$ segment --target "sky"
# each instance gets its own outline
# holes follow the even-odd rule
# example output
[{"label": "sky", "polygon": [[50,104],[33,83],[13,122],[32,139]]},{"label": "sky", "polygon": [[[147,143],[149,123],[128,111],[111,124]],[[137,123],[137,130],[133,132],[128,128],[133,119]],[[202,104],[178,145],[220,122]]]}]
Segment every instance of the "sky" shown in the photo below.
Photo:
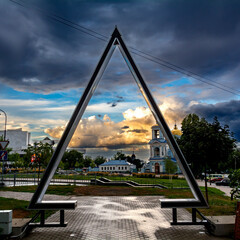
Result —
[{"label": "sky", "polygon": [[[216,115],[222,125],[228,124],[236,139],[240,141],[240,50],[239,46],[240,32],[240,2],[224,0],[202,0],[188,1],[184,0],[140,1],[94,1],[74,0],[68,1],[26,0],[0,1],[0,108],[6,112],[8,117],[7,129],[20,128],[31,133],[32,141],[41,140],[47,136],[53,139],[59,139],[97,64],[116,25],[117,26],[137,65],[171,129],[176,122],[179,128],[184,117],[190,113],[195,113],[211,122]],[[155,121],[118,49],[117,48],[102,78],[70,143],[71,147],[85,148],[88,154],[93,156],[104,155],[108,157],[120,150],[128,154],[135,150],[137,157],[147,159],[149,154],[148,142],[151,138],[151,128]],[[0,113],[0,129],[4,128],[4,116]]]}]

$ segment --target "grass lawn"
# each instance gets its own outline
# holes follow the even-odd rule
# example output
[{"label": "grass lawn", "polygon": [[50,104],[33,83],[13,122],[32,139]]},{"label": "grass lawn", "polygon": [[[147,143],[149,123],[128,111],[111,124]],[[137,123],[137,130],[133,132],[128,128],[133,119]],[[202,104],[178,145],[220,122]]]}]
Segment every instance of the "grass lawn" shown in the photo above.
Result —
[{"label": "grass lawn", "polygon": [[[94,185],[86,186],[60,185],[49,185],[47,192],[49,194],[65,195],[88,196],[146,196],[153,195],[164,196],[167,198],[171,198],[175,199],[180,198],[193,198],[191,191],[188,189],[170,189],[148,188],[145,187],[141,188],[126,187],[118,186],[98,186]],[[210,187],[208,188],[209,198],[209,208],[200,209],[203,214],[207,216],[230,215],[235,215],[236,207],[237,200],[231,201],[230,197],[224,196],[223,192],[215,188]],[[1,187],[0,191],[7,191],[30,192],[35,192],[37,186],[21,186],[19,187]],[[2,208],[3,204],[0,198],[0,209],[11,209],[11,206],[17,206],[13,208],[18,209],[18,200],[9,200],[4,203],[10,203],[7,208]],[[28,205],[28,202],[20,201],[22,205],[22,209],[26,209]],[[204,187],[199,187],[205,196],[205,191]]]},{"label": "grass lawn", "polygon": [[[39,211],[35,210],[33,211],[27,210],[29,203],[28,201],[14,199],[12,198],[6,198],[0,197],[0,209],[3,210],[13,210],[13,218],[31,218]],[[45,219],[54,213],[55,213],[55,211],[49,210],[47,211],[45,211]],[[39,219],[36,220],[39,221]]]},{"label": "grass lawn", "polygon": [[[50,185],[48,188],[46,193],[48,194],[65,195],[73,195],[73,192],[76,186],[70,185]],[[25,186],[7,187],[0,187],[0,191],[7,191],[24,192],[30,192],[34,193],[36,191],[37,185],[31,185],[29,186]]]},{"label": "grass lawn", "polygon": [[[148,178],[132,176],[131,176],[110,175],[105,177],[109,179],[117,181],[134,181],[141,184],[160,184],[170,188],[188,187],[186,180],[181,178],[177,179],[173,179],[171,180],[167,178],[168,179],[158,178],[159,177],[152,178]],[[67,175],[55,174],[53,178],[53,179],[57,179],[78,180],[89,180],[97,178],[101,178],[103,176],[93,175]],[[38,173],[32,174],[27,174],[17,173],[16,176],[17,179],[31,178],[35,178],[36,182],[38,178]],[[13,179],[14,174],[6,174],[4,178],[8,178]],[[42,177],[42,175],[39,176]]]},{"label": "grass lawn", "polygon": [[[166,194],[174,198],[181,198],[181,194],[189,198],[193,197],[191,193],[188,189],[164,189],[144,187],[134,188],[135,187],[115,186],[101,186],[93,185],[85,186],[63,185],[50,185],[47,190],[46,194],[66,195],[89,196],[142,196],[153,195],[166,196]],[[5,187],[0,187],[0,191],[5,191],[26,192],[35,192],[37,187],[35,184],[30,186]]]},{"label": "grass lawn", "polygon": [[[144,196],[153,195],[164,196],[167,198],[171,198],[175,199],[180,198],[193,198],[192,194],[189,189],[170,189],[148,188],[145,187],[141,188],[126,187],[118,186],[99,186],[93,185],[89,186],[57,185],[49,185],[47,192],[49,194],[65,195],[88,196]],[[219,215],[235,215],[236,207],[237,200],[231,201],[230,197],[224,196],[223,192],[215,188],[210,187],[208,188],[209,194],[209,209],[204,208],[199,210],[206,216]],[[5,187],[0,188],[0,191],[9,191],[30,192],[34,192],[37,186],[22,186],[18,187]],[[200,187],[201,190],[205,197],[204,187]],[[29,203],[25,203],[25,209],[27,205]],[[10,204],[9,206],[10,208],[3,208],[6,209],[11,209]],[[13,205],[11,206],[15,206],[13,201]],[[1,202],[0,207],[1,209]],[[19,200],[14,200],[15,201]]]}]

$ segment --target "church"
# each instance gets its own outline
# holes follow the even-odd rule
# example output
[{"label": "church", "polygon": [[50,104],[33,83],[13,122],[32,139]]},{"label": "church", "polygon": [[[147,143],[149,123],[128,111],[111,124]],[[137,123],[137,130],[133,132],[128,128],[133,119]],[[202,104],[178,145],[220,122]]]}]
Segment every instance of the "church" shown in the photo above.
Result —
[{"label": "church", "polygon": [[[162,174],[167,173],[165,167],[165,159],[169,157],[172,161],[176,163],[176,159],[174,158],[172,153],[167,142],[162,133],[159,126],[158,125],[154,125],[151,129],[152,129],[152,138],[149,142],[150,148],[150,155],[149,162],[148,162],[143,166],[142,171],[142,172],[149,173]],[[183,134],[182,133],[177,127],[175,123],[174,129],[171,131],[174,136],[179,137]],[[179,167],[178,168],[177,172],[181,174],[181,171]]]}]

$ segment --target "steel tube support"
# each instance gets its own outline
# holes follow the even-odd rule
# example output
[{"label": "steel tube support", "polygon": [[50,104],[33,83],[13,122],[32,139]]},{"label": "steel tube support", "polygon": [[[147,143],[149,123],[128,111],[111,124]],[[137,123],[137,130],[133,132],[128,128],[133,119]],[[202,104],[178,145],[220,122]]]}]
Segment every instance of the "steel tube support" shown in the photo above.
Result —
[{"label": "steel tube support", "polygon": [[192,222],[195,223],[196,223],[196,208],[192,208]]},{"label": "steel tube support", "polygon": [[60,225],[64,225],[64,210],[60,210]]},{"label": "steel tube support", "polygon": [[173,224],[176,224],[177,222],[177,208],[172,208],[172,214],[173,220]]},{"label": "steel tube support", "polygon": [[42,225],[42,227],[45,223],[45,211],[43,210],[39,211],[41,212],[40,219],[40,225]]}]

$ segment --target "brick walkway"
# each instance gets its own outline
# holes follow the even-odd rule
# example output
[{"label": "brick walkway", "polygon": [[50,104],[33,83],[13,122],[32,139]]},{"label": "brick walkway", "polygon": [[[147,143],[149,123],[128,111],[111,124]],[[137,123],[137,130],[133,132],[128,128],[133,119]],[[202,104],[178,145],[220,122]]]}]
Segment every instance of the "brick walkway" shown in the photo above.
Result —
[{"label": "brick walkway", "polygon": [[[47,240],[88,239],[86,240],[113,239],[123,240],[132,239],[154,239],[187,240],[191,239],[198,240],[224,240],[227,238],[219,238],[207,235],[203,226],[171,226],[169,222],[172,218],[171,209],[160,209],[159,197],[155,196],[123,197],[63,197],[65,199],[74,199],[78,200],[78,205],[76,209],[65,211],[65,219],[68,223],[67,228],[36,228],[28,236],[23,239],[28,240]],[[27,193],[22,193],[0,192],[0,196],[6,197],[5,194],[11,197],[17,196],[28,201],[31,194]],[[190,220],[191,216],[185,209],[178,209],[179,220]],[[46,222],[54,222],[59,221],[59,211],[57,213],[48,218]],[[47,195],[45,199],[57,199],[52,195]],[[62,197],[58,195],[58,199]]]}]

